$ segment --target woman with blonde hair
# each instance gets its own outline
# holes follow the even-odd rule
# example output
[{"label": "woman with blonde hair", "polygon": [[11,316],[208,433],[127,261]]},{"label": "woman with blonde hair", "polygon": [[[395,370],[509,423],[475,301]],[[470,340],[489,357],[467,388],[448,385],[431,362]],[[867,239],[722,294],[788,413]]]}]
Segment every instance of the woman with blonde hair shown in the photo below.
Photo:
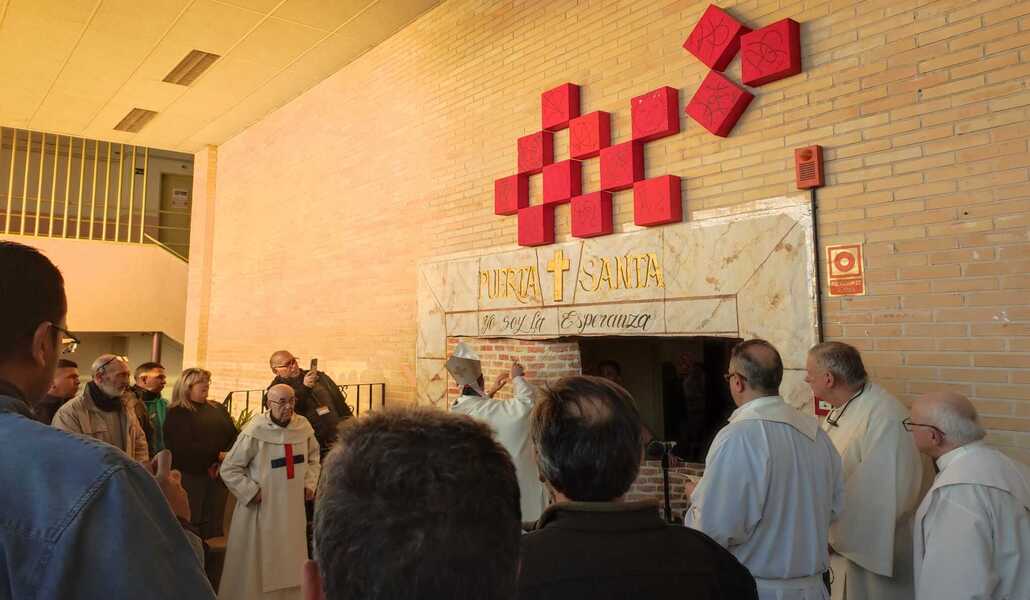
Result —
[{"label": "woman with blonde hair", "polygon": [[221,460],[234,443],[238,432],[227,410],[221,405],[207,399],[211,376],[211,372],[198,368],[190,368],[183,371],[174,387],[164,426],[165,446],[172,452],[173,468],[182,472],[182,483],[188,494],[192,522],[198,529],[203,540],[223,535],[223,520],[228,490],[218,475]]}]

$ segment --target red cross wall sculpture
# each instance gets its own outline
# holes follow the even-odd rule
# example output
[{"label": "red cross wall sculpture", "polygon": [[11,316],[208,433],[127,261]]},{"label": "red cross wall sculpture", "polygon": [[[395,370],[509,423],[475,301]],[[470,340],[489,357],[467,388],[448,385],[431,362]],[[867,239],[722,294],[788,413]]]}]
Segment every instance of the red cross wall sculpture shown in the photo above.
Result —
[{"label": "red cross wall sculpture", "polygon": [[[580,115],[580,86],[567,82],[541,94],[541,131],[517,139],[517,174],[495,180],[495,215],[517,215],[519,246],[549,245],[555,241],[554,210],[558,204],[570,203],[571,235],[584,239],[613,233],[612,191],[633,189],[634,224],[649,227],[682,221],[681,186],[679,176],[663,175],[645,180],[643,144],[680,132],[678,89],[662,87],[631,99],[631,140],[611,145],[610,114],[602,110]],[[710,5],[682,46],[711,69],[686,107],[684,112],[716,136],[726,137],[754,97],[722,73],[739,51],[741,55],[742,82],[750,86],[760,86],[801,72],[799,23],[787,18],[753,32],[714,5]],[[600,159],[600,190],[583,193],[581,160]],[[569,129],[569,159],[554,162],[554,131]],[[530,205],[529,176],[543,174],[542,203]]]}]

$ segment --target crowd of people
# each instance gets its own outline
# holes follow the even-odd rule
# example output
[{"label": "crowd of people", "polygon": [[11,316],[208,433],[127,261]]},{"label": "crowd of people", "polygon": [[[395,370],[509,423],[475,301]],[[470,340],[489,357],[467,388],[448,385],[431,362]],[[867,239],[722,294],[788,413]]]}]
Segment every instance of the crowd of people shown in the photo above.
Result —
[{"label": "crowd of people", "polygon": [[[640,471],[645,432],[633,398],[623,387],[605,377],[575,376],[535,386],[517,361],[488,388],[474,350],[461,343],[446,365],[460,393],[448,411],[419,408],[390,409],[354,420],[335,381],[313,368],[305,372],[287,350],[271,354],[267,409],[239,426],[222,405],[207,400],[211,373],[193,367],[182,372],[167,403],[160,397],[168,376],[158,362],[130,367],[126,358],[106,353],[92,362],[89,381],[79,386],[78,365],[60,356],[78,344],[67,323],[62,274],[44,255],[24,245],[0,241],[0,435],[9,449],[0,455],[0,481],[5,507],[0,523],[0,598],[215,598],[204,565],[204,540],[222,536],[228,496],[234,505],[219,599],[467,599],[666,598],[796,600],[1030,598],[1030,476],[1024,466],[988,446],[973,403],[961,395],[944,391],[920,396],[909,409],[870,379],[857,349],[837,341],[818,344],[808,352],[805,379],[814,394],[834,407],[823,422],[788,405],[779,394],[785,368],[778,350],[761,339],[746,340],[733,347],[725,379],[736,408],[707,451],[703,478],[688,487],[690,505],[681,524],[663,521],[654,501],[625,501]],[[508,382],[515,388],[511,400],[491,397]]]}]

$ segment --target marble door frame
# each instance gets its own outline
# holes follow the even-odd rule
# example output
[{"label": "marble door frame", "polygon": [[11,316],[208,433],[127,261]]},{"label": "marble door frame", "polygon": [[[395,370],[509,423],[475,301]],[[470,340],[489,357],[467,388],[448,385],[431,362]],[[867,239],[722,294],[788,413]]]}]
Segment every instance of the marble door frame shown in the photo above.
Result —
[{"label": "marble door frame", "polygon": [[[447,337],[548,339],[592,335],[763,337],[778,347],[786,366],[781,392],[790,403],[812,413],[810,390],[803,380],[807,349],[819,340],[818,304],[813,216],[808,194],[798,194],[694,213],[692,221],[655,228],[642,228],[588,240],[575,239],[537,248],[512,247],[435,258],[418,264],[416,388],[418,404],[441,405],[446,396],[447,376],[444,366]],[[652,255],[661,265],[663,285],[656,285],[656,273],[643,285],[614,289],[590,289],[595,276],[588,269],[604,256],[640,256]],[[488,297],[480,280],[481,272],[493,272],[506,265],[524,265],[523,272],[535,273],[535,289],[509,285],[508,294]],[[555,258],[569,260],[563,289],[554,274]]]}]

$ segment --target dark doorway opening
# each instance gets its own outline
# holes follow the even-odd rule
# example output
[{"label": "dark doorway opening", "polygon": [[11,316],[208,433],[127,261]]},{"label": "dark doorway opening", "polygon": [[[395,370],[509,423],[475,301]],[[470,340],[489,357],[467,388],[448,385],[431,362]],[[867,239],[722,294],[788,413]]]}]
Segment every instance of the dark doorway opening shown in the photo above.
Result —
[{"label": "dark doorway opening", "polygon": [[583,373],[610,377],[625,387],[634,397],[644,423],[656,439],[676,442],[673,453],[688,462],[702,462],[715,435],[725,424],[735,407],[723,377],[727,371],[731,349],[740,339],[717,337],[599,337],[579,339]]}]

